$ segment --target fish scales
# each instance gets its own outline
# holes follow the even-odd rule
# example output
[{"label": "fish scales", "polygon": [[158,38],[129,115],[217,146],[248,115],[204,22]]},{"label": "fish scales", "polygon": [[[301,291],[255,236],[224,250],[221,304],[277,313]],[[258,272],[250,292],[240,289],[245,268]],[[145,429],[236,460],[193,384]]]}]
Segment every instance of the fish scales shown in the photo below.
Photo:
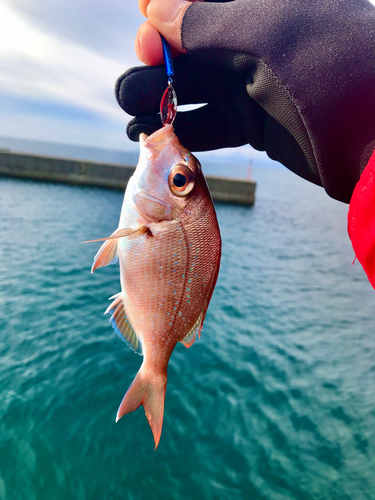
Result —
[{"label": "fish scales", "polygon": [[[122,288],[127,297],[127,310],[148,311],[148,315],[138,315],[131,320],[134,329],[141,334],[145,350],[149,334],[162,340],[167,336],[177,341],[181,341],[191,329],[202,313],[202,297],[207,300],[206,288],[211,289],[215,275],[217,254],[215,252],[215,237],[210,241],[201,226],[210,226],[210,213],[206,212],[203,217],[189,223],[186,229],[183,223],[169,223],[167,225],[176,224],[176,230],[156,230],[153,236],[145,235],[140,239],[124,239],[119,250],[122,281]],[[195,269],[204,269],[198,274]]]},{"label": "fish scales", "polygon": [[118,254],[120,266],[121,291],[107,311],[112,314],[111,320],[115,329],[134,349],[142,352],[144,358],[139,372],[125,395],[118,412],[117,419],[143,405],[153,433],[156,448],[160,438],[163,416],[168,362],[177,342],[182,342],[187,347],[193,344],[196,336],[200,336],[206,311],[215,286],[219,270],[221,250],[221,239],[214,206],[205,180],[198,161],[179,142],[173,132],[172,126],[166,126],[150,136],[142,136],[140,158],[137,168],[126,189],[118,230],[106,240],[94,260],[93,270],[113,262]]}]

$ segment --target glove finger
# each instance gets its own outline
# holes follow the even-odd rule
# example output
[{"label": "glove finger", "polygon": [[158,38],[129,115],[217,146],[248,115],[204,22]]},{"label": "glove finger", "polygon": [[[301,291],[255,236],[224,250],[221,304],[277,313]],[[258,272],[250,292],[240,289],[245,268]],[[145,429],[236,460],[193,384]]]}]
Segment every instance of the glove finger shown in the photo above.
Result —
[{"label": "glove finger", "polygon": [[[181,143],[188,149],[192,151],[204,151],[218,149],[226,147],[236,147],[247,143],[243,128],[239,126],[237,127],[229,126],[226,116],[221,110],[211,105],[207,105],[198,109],[186,112],[178,113],[174,125],[175,132]],[[138,116],[129,122],[127,132],[130,139],[138,142],[140,133],[150,134],[161,127],[160,117],[153,115],[149,116]]]},{"label": "glove finger", "polygon": [[227,115],[220,109],[215,106],[209,104],[191,111],[181,113],[177,115],[175,123],[175,132],[182,144],[189,149],[193,151],[200,151],[213,150],[228,147],[236,147],[247,143],[242,125],[238,122],[238,126],[227,119]]},{"label": "glove finger", "polygon": [[127,127],[127,134],[130,140],[137,142],[139,141],[139,134],[144,133],[150,135],[157,130],[161,128],[162,124],[160,119],[160,115],[153,114],[155,115],[140,115],[133,119],[128,122]]},{"label": "glove finger", "polygon": [[135,67],[128,70],[118,78],[115,88],[115,93],[117,101],[121,108],[127,113],[133,116],[140,115],[146,115],[155,114],[159,111],[160,101],[167,84],[167,78],[165,73],[165,69],[161,66],[150,67],[146,66]]},{"label": "glove finger", "polygon": [[[175,62],[175,75],[173,83],[179,104],[215,103],[224,105],[228,101],[233,93],[234,79],[238,80],[239,76],[224,68],[205,65],[191,61],[185,56],[181,56]],[[148,67],[147,66],[132,68],[119,77],[115,90],[117,101],[124,111],[133,116],[158,113],[161,97],[167,85],[167,78],[164,66]]]}]

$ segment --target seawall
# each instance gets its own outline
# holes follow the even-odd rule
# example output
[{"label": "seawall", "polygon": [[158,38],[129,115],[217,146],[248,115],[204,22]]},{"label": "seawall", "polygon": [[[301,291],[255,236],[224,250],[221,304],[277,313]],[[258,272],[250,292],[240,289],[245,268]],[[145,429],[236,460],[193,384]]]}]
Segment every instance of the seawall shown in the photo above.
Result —
[{"label": "seawall", "polygon": [[[136,167],[129,166],[61,158],[18,153],[0,149],[0,175],[41,180],[46,181],[101,187],[124,190]],[[211,193],[214,200],[232,203],[250,205],[254,204],[256,183],[252,181],[210,176],[206,176]]]}]

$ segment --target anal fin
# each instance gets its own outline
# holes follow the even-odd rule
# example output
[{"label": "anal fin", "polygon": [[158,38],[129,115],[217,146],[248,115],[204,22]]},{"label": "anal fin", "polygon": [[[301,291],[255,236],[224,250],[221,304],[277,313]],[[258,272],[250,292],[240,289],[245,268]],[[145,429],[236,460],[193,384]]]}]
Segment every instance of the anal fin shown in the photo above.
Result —
[{"label": "anal fin", "polygon": [[114,329],[120,338],[127,343],[130,348],[142,356],[142,345],[141,341],[137,335],[126,315],[125,307],[123,301],[123,295],[124,294],[120,293],[110,298],[115,299],[107,309],[104,314],[111,313],[111,317],[110,320]]},{"label": "anal fin", "polygon": [[202,328],[203,316],[203,314],[200,314],[196,322],[188,333],[181,342],[184,346],[188,348],[193,345],[196,339],[196,335],[200,336]]}]

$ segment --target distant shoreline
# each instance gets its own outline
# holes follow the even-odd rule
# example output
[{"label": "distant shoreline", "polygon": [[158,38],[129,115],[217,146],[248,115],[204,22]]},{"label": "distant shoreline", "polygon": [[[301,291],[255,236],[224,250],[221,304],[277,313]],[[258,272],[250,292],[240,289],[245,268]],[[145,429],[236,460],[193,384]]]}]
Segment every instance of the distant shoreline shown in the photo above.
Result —
[{"label": "distant shoreline", "polygon": [[[16,153],[8,150],[0,149],[0,175],[54,182],[101,187],[124,190],[135,168],[134,166],[72,159],[32,154]],[[255,193],[256,185],[255,181],[242,180],[216,176],[206,176],[212,197],[216,201],[248,205],[253,205],[255,201]]]}]

